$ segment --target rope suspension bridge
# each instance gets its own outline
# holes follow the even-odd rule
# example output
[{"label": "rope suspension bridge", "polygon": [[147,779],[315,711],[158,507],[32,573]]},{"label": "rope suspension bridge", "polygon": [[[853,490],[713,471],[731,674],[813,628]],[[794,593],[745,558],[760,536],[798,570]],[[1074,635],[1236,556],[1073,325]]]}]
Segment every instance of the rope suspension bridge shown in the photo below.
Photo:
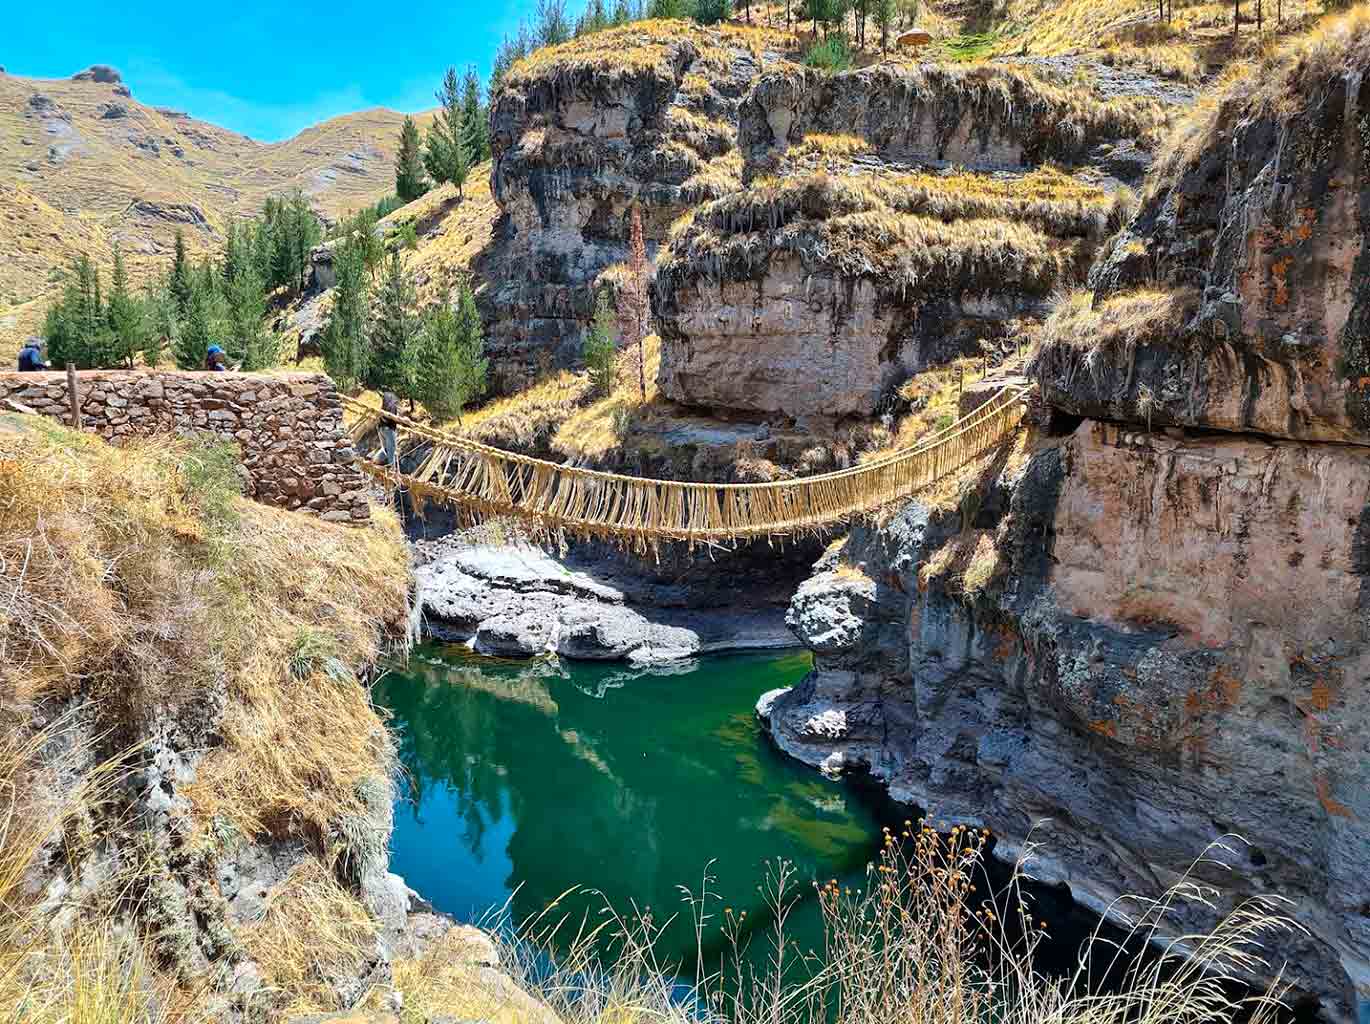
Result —
[{"label": "rope suspension bridge", "polygon": [[[423,425],[344,396],[343,404],[357,415],[349,430],[357,443],[386,424],[396,432],[396,457],[389,466],[362,459],[362,469],[386,486],[406,489],[415,501],[426,499],[452,507],[476,520],[505,516],[526,520],[540,528],[564,530],[573,534],[648,544],[662,540],[708,543],[806,533],[874,510],[921,490],[1015,436],[1025,412],[1026,388],[1008,384],[975,411],[916,443],[844,470],[768,483],[702,483],[643,478],[564,465],[513,453]],[[416,467],[410,472],[401,472],[401,460]]]}]

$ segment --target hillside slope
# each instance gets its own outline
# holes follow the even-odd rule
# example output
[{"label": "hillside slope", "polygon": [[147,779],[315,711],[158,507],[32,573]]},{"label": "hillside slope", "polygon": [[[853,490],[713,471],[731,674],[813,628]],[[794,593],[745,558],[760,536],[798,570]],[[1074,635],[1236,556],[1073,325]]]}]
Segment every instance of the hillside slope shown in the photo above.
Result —
[{"label": "hillside slope", "polygon": [[57,272],[83,251],[107,266],[116,240],[128,256],[135,279],[170,252],[176,229],[184,229],[191,251],[207,250],[219,240],[229,217],[256,214],[267,196],[301,189],[321,216],[331,221],[392,191],[394,150],[404,114],[379,108],[333,118],[279,143],[265,144],[178,112],[141,103],[113,70],[103,69],[60,80],[30,79],[0,74],[0,255],[0,351],[8,351],[40,322]]}]

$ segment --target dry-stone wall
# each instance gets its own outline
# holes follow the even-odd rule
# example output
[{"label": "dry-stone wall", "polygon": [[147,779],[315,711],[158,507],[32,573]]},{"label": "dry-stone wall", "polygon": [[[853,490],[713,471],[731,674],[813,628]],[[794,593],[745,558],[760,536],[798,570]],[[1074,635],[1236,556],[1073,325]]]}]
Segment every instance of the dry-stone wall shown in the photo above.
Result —
[{"label": "dry-stone wall", "polygon": [[[110,440],[153,433],[203,431],[236,443],[241,453],[247,495],[266,504],[310,511],[329,521],[362,522],[370,518],[363,477],[342,421],[342,410],[333,382],[324,375],[303,373],[274,376],[229,373],[116,371],[85,371],[77,374],[84,427]],[[0,405],[8,399],[65,422],[70,421],[66,375],[55,373],[0,373]]]}]

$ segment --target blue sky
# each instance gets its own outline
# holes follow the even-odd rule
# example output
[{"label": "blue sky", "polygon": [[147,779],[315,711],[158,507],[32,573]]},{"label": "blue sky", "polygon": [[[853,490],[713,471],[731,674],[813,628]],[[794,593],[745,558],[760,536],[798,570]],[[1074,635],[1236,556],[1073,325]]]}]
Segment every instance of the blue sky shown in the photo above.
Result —
[{"label": "blue sky", "polygon": [[496,0],[486,3],[421,1],[405,3],[306,2],[280,3],[252,0],[207,4],[145,0],[116,5],[104,0],[68,0],[57,19],[46,4],[25,2],[6,5],[6,39],[0,43],[0,64],[12,75],[60,79],[98,62],[115,66],[140,102],[183,110],[196,117],[265,141],[277,141],[330,116],[379,105],[413,113],[434,106],[433,93],[446,66],[474,63],[487,75],[498,40],[533,10],[536,0]]}]

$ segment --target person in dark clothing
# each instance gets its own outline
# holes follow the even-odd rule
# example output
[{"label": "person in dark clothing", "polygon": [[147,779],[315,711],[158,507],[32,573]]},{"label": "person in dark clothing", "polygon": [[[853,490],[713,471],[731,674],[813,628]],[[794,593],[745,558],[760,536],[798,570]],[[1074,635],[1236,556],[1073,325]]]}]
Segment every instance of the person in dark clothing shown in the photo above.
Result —
[{"label": "person in dark clothing", "polygon": [[215,344],[210,346],[207,351],[205,369],[209,371],[223,372],[227,371],[226,355],[223,349],[219,345]]},{"label": "person in dark clothing", "polygon": [[[397,449],[395,425],[393,421],[382,418],[378,426],[378,431],[381,442],[381,448],[375,455],[374,460],[383,465],[394,465],[397,458]],[[394,415],[399,415],[399,398],[395,393],[388,391],[382,395],[382,411]]]},{"label": "person in dark clothing", "polygon": [[20,351],[18,357],[18,372],[33,372],[46,370],[50,368],[43,356],[44,341],[37,338],[30,338]]}]

